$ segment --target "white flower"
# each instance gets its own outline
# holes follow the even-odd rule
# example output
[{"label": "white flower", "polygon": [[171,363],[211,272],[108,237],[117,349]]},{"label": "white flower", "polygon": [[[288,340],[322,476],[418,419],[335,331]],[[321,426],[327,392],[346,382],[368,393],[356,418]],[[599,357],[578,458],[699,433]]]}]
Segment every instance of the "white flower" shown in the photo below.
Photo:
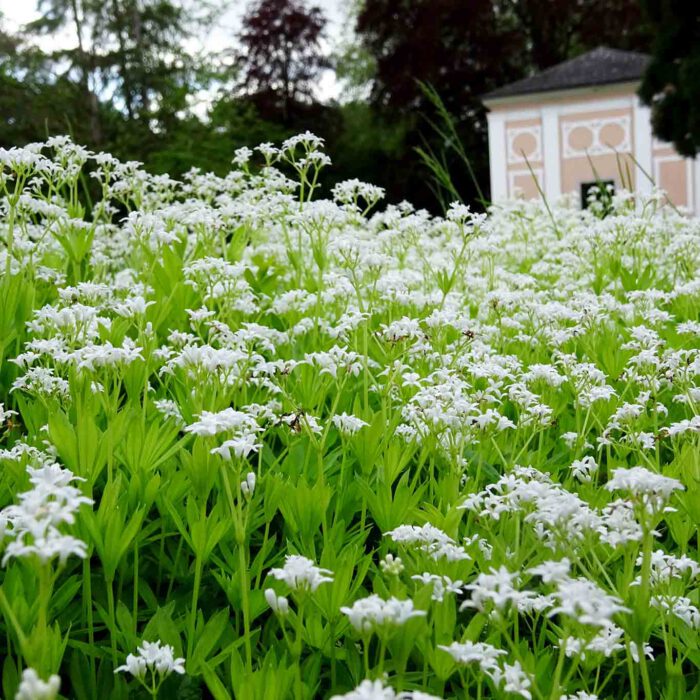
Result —
[{"label": "white flower", "polygon": [[564,649],[567,657],[580,657],[581,660],[585,660],[589,653],[594,653],[601,654],[607,658],[611,657],[613,654],[624,650],[625,646],[623,642],[624,630],[616,625],[612,624],[606,624],[591,638],[582,639],[575,637],[567,637]]},{"label": "white flower", "polygon": [[343,695],[336,695],[332,696],[331,700],[395,700],[397,696],[395,692],[391,687],[385,686],[383,682],[379,680],[364,680],[357,688]]},{"label": "white flower", "polygon": [[233,163],[241,167],[247,164],[253,154],[252,150],[247,147],[242,147],[235,150],[234,154]]},{"label": "white flower", "polygon": [[549,613],[550,617],[559,614],[565,614],[575,619],[582,624],[605,627],[611,625],[613,616],[619,612],[631,612],[622,605],[620,599],[604,592],[596,583],[584,578],[563,578],[556,581],[556,590],[553,597],[559,601],[559,606],[553,608]]},{"label": "white flower", "polygon": [[[532,683],[530,678],[527,673],[523,670],[520,662],[516,660],[512,665],[504,664],[501,678],[504,683],[504,691],[517,694],[529,700],[531,700],[532,695],[528,689]],[[500,680],[497,675],[496,682]]]},{"label": "white flower", "polygon": [[332,417],[332,422],[341,433],[345,435],[355,435],[362,427],[366,427],[368,423],[352,415],[349,415],[344,412],[343,413]]},{"label": "white flower", "polygon": [[700,629],[700,612],[696,606],[692,604],[691,600],[684,596],[657,596],[651,598],[651,604],[655,607],[668,613],[682,620],[688,626],[696,629]]},{"label": "white flower", "polygon": [[380,566],[383,572],[389,575],[398,576],[404,569],[403,563],[400,557],[394,557],[390,552],[380,562]]},{"label": "white flower", "polygon": [[185,422],[180,411],[179,405],[174,401],[170,399],[161,399],[153,402],[156,409],[167,419],[171,419],[180,426],[184,426]]},{"label": "white flower", "polygon": [[568,558],[564,558],[559,561],[546,561],[539,565],[530,568],[527,572],[535,576],[540,576],[545,584],[558,581],[568,579],[570,570],[571,564]]},{"label": "white flower", "polygon": [[401,626],[411,618],[425,616],[426,612],[422,610],[416,610],[412,600],[400,600],[394,597],[384,600],[375,593],[365,598],[355,601],[351,607],[341,607],[341,612],[347,615],[353,627],[359,632],[366,633],[385,626]]},{"label": "white flower", "polygon": [[254,472],[248,472],[246,476],[245,480],[240,483],[240,487],[242,492],[245,496],[249,498],[253,496],[255,490],[256,484],[256,476]]},{"label": "white flower", "polygon": [[213,413],[208,411],[204,411],[199,415],[199,420],[185,428],[186,432],[191,432],[197,435],[204,436],[212,436],[224,431],[234,431],[242,433],[255,432],[260,429],[254,416],[247,412],[234,410],[233,408],[228,408],[217,413]]},{"label": "white flower", "polygon": [[251,434],[247,434],[225,441],[220,447],[211,449],[210,453],[219,455],[226,460],[231,460],[232,453],[236,458],[245,458],[252,452],[256,452],[263,446],[257,440],[255,435]]},{"label": "white flower", "polygon": [[4,424],[10,416],[17,415],[17,412],[13,410],[5,410],[4,405],[1,401],[0,404],[0,425]]},{"label": "white flower", "polygon": [[83,504],[92,504],[92,499],[85,497],[79,489],[71,485],[72,481],[81,480],[70,471],[53,462],[48,462],[39,467],[26,467],[33,489],[18,495],[19,504],[8,506],[0,512],[0,533],[12,540],[6,547],[2,562],[3,567],[10,559],[35,556],[44,563],[57,557],[62,565],[71,554],[84,558],[87,554],[87,545],[82,541],[61,531],[60,526],[75,523],[75,514]]},{"label": "white flower", "polygon": [[365,679],[355,689],[345,694],[332,696],[331,700],[396,700],[398,697],[393,688],[384,685],[383,681],[379,680],[369,680]]},{"label": "white flower", "polygon": [[427,522],[424,526],[402,525],[384,534],[395,542],[406,545],[416,545],[421,550],[429,554],[433,559],[438,560],[444,558],[448,561],[456,561],[470,559],[470,555],[448,535],[443,531]]},{"label": "white flower", "polygon": [[128,654],[125,664],[116,668],[114,673],[126,672],[143,681],[148,671],[162,679],[174,672],[180,674],[185,674],[185,658],[175,658],[174,648],[169,645],[163,645],[160,640],[153,642],[143,641],[136,654]]},{"label": "white flower", "polygon": [[332,571],[317,567],[312,560],[300,555],[286,555],[283,568],[274,568],[269,571],[270,575],[279,580],[283,580],[291,588],[295,590],[309,590],[312,592],[316,591],[319,586],[324,583],[333,581]]},{"label": "white flower", "polygon": [[422,574],[412,575],[412,580],[419,581],[426,585],[432,585],[432,592],[431,599],[437,602],[443,602],[445,594],[458,594],[462,591],[463,581],[459,580],[453,581],[450,577],[433,574],[424,571]]},{"label": "white flower", "polygon": [[439,644],[438,648],[450,654],[456,663],[464,665],[476,662],[483,671],[491,676],[497,671],[498,667],[499,657],[506,655],[506,651],[495,647],[487,643],[466,641],[462,643],[458,642],[454,642],[448,646]]},{"label": "white flower", "polygon": [[384,197],[384,189],[361,181],[357,179],[350,179],[338,183],[333,187],[332,194],[333,198],[338,202],[344,204],[356,204],[358,198],[362,198],[366,201],[368,206],[372,205]]},{"label": "white flower", "polygon": [[283,596],[278,596],[274,590],[268,587],[264,592],[265,598],[271,609],[277,614],[285,617],[289,611],[289,603],[287,598]]},{"label": "white flower", "polygon": [[23,671],[21,681],[15,696],[15,700],[54,700],[58,695],[60,684],[60,677],[56,675],[52,675],[47,681],[42,681],[35,670],[31,668],[28,668]]},{"label": "white flower", "polygon": [[666,432],[669,437],[674,437],[689,432],[693,432],[697,433],[700,432],[700,416],[695,416],[691,419],[687,419],[674,423],[667,428],[666,427]]},{"label": "white flower", "polygon": [[567,432],[559,436],[566,444],[570,449],[574,446],[578,439],[578,433],[574,432]]},{"label": "white flower", "polygon": [[[660,583],[669,582],[673,579],[682,579],[686,574],[690,580],[700,576],[700,566],[697,562],[686,555],[678,557],[673,555],[667,554],[660,549],[653,551],[651,558],[651,580],[656,586]],[[643,561],[641,553],[635,562],[637,566],[641,566]]]},{"label": "white flower", "polygon": [[365,679],[355,689],[342,695],[333,695],[330,700],[440,700],[436,696],[420,691],[405,691],[397,693],[389,686],[385,685],[382,680],[371,680]]},{"label": "white flower", "polygon": [[517,573],[508,571],[504,565],[497,569],[491,568],[489,573],[482,573],[478,575],[475,581],[463,587],[471,592],[471,599],[462,603],[459,609],[474,608],[483,612],[489,602],[499,609],[504,608],[509,602],[517,606],[526,605],[534,596],[533,592],[517,590],[513,584],[519,577]]},{"label": "white flower", "polygon": [[581,482],[590,482],[594,473],[598,470],[598,466],[594,458],[590,456],[586,456],[581,459],[573,462],[570,467],[572,476]]},{"label": "white flower", "polygon": [[662,510],[674,491],[686,489],[678,480],[655,473],[641,466],[629,468],[618,468],[612,471],[612,476],[605,487],[609,490],[623,490],[628,491],[635,497],[649,510],[656,512]]}]

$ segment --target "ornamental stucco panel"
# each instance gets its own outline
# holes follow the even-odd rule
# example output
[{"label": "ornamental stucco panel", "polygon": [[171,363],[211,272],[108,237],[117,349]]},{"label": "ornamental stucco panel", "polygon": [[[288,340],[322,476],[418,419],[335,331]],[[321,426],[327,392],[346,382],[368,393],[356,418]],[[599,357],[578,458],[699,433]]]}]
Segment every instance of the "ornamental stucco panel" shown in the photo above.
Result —
[{"label": "ornamental stucco panel", "polygon": [[630,152],[632,148],[630,114],[617,116],[592,118],[566,121],[562,124],[563,146],[563,158],[570,158],[602,155],[611,153],[611,151]]},{"label": "ornamental stucco panel", "polygon": [[542,161],[542,132],[540,124],[530,126],[512,127],[507,128],[507,138],[508,160],[508,164],[523,164]]}]

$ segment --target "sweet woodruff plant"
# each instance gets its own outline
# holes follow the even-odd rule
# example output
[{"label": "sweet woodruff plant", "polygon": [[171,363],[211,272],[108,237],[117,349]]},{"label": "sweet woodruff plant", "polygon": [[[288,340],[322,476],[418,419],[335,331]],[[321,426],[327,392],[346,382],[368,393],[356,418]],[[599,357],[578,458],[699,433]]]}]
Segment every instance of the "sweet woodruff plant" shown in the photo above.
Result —
[{"label": "sweet woodruff plant", "polygon": [[329,164],[320,140],[308,132],[283,143],[238,151],[227,177],[192,170],[179,182],[60,138],[0,152],[0,653],[3,698],[74,698],[403,699],[518,697],[536,700],[690,697],[699,692],[700,372],[700,224],[665,204],[662,192],[644,200],[623,192],[582,212],[565,200],[543,204],[516,200],[480,214],[456,203],[440,218],[405,203],[381,205],[382,189],[353,180],[322,193],[318,174]]}]

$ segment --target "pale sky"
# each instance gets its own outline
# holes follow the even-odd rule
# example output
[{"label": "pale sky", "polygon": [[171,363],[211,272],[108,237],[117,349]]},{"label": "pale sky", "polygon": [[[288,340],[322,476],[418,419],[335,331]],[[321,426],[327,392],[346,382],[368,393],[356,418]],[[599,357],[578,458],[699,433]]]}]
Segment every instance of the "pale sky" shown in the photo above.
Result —
[{"label": "pale sky", "polygon": [[[238,31],[241,17],[249,3],[245,0],[220,0],[221,7],[226,8],[215,28],[204,37],[194,37],[192,50],[204,49],[215,52],[226,49],[232,45],[232,39]],[[22,25],[39,17],[36,7],[36,0],[0,0],[0,13],[4,19],[4,25],[10,30],[14,31]],[[330,51],[342,34],[345,17],[344,7],[348,5],[347,0],[316,0],[309,3],[322,8],[328,18],[326,50]],[[340,88],[333,71],[328,70],[323,73],[318,85],[318,97],[323,100],[333,99],[339,96]],[[68,30],[63,37],[47,37],[39,42],[46,50],[64,45],[75,45],[75,36]]]}]

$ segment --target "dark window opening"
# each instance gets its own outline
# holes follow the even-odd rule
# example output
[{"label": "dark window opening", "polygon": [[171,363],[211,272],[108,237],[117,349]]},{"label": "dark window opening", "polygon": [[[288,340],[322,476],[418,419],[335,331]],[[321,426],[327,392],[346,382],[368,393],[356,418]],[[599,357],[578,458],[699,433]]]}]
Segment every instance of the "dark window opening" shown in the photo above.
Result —
[{"label": "dark window opening", "polygon": [[602,206],[606,210],[610,208],[610,201],[615,192],[614,180],[610,179],[606,180],[600,180],[585,182],[581,183],[581,205],[582,209],[587,209],[594,203]]}]

